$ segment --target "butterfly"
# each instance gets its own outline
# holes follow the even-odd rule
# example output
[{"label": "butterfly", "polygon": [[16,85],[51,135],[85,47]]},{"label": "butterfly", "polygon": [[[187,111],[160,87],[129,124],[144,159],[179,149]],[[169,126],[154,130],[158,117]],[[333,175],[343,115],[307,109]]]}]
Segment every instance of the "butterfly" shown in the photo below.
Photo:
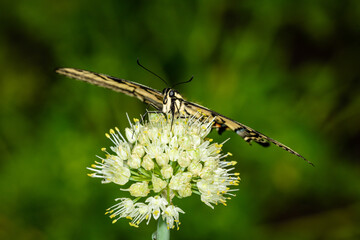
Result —
[{"label": "butterfly", "polygon": [[219,135],[226,130],[231,130],[243,138],[247,142],[249,143],[253,141],[265,147],[269,146],[271,143],[301,158],[313,166],[313,164],[298,153],[290,148],[279,142],[239,122],[233,120],[227,117],[205,107],[192,102],[187,101],[181,96],[179,92],[172,88],[165,88],[162,92],[138,83],[98,73],[72,68],[58,68],[56,72],[71,78],[84,81],[96,85],[110,89],[137,98],[143,102],[153,107],[158,111],[166,114],[170,112],[173,117],[180,113],[184,113],[188,115],[195,115],[200,112],[203,115],[214,119],[214,123],[213,128],[217,128]]}]

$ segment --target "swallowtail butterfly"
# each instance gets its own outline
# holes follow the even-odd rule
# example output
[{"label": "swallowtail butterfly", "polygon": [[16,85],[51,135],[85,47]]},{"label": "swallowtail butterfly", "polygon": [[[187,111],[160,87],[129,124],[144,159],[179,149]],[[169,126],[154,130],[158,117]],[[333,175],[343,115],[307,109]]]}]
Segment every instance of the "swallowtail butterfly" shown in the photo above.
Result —
[{"label": "swallowtail butterfly", "polygon": [[187,101],[173,88],[166,88],[161,92],[141,84],[122,79],[117,78],[103,74],[96,73],[84,70],[69,68],[58,68],[56,72],[74,79],[80,80],[116,91],[137,98],[143,102],[150,105],[160,112],[167,113],[171,113],[173,117],[180,113],[184,113],[188,115],[195,115],[199,113],[214,119],[215,123],[213,127],[217,129],[220,135],[224,130],[231,130],[242,137],[245,141],[249,143],[253,141],[265,147],[269,146],[272,143],[281,148],[303,159],[312,165],[312,163],[304,158],[304,157],[290,148],[279,142],[243,124],[233,120],[198,104]]}]

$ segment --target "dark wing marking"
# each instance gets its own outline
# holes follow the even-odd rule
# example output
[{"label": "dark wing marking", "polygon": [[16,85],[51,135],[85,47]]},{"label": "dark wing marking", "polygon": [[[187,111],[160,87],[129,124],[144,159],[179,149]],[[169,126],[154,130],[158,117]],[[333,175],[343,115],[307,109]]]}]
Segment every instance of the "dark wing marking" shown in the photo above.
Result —
[{"label": "dark wing marking", "polygon": [[270,142],[283,149],[303,159],[309,163],[309,164],[314,165],[306,159],[301,155],[285,145],[247,126],[243,124],[226,117],[218,113],[199,105],[191,102],[183,101],[184,106],[184,110],[186,114],[195,115],[200,113],[211,118],[214,118],[215,123],[213,127],[218,129],[218,132],[221,133],[227,129],[229,129],[233,131],[239,135],[247,142],[255,141],[256,142],[263,146],[269,146]]},{"label": "dark wing marking", "polygon": [[71,68],[60,68],[56,70],[57,73],[76,79],[80,80],[103,87],[111,89],[118,92],[121,92],[127,95],[137,98],[143,102],[149,104],[159,111],[161,111],[162,107],[163,95],[162,93],[156,90],[140,84],[126,80],[113,77],[104,74],[94,73],[89,71]]}]

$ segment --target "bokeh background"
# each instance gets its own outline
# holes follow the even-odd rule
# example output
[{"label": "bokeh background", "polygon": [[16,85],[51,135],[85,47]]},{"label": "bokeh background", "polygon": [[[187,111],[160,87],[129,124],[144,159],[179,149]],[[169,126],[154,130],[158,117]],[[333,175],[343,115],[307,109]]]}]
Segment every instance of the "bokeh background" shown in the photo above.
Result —
[{"label": "bokeh background", "polygon": [[117,126],[122,129],[128,126],[125,113],[137,118],[147,107],[134,98],[56,75],[54,69],[58,67],[72,67],[90,70],[132,80],[161,90],[165,84],[136,65],[137,57],[146,66],[172,83],[187,80],[194,74],[193,82],[177,87],[186,99],[199,103],[250,126],[290,146],[313,162],[316,167],[312,167],[301,159],[276,147],[264,148],[256,144],[251,147],[230,131],[218,136],[215,131],[212,136],[218,142],[231,138],[223,149],[232,152],[242,179],[237,196],[228,202],[228,207],[218,206],[213,210],[203,204],[197,196],[174,202],[186,212],[181,218],[181,229],[171,233],[173,239],[360,239],[360,2],[356,0],[292,1],[216,1],[212,0],[200,1],[92,1],[0,0],[0,239],[149,239],[157,223],[144,224],[138,229],[130,227],[125,219],[113,225],[103,211],[114,203],[114,198],[124,196],[114,184],[102,185],[99,181],[86,176],[87,168],[101,152],[100,148],[111,144],[103,135],[110,128]]}]

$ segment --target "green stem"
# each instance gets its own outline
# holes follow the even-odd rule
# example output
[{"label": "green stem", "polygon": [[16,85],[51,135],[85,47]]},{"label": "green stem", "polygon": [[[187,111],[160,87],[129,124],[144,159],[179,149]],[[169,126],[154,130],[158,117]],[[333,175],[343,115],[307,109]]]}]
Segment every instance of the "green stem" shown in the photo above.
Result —
[{"label": "green stem", "polygon": [[163,220],[161,216],[160,216],[158,221],[157,230],[154,234],[153,233],[152,239],[161,240],[169,240],[170,238],[170,230],[169,230],[167,225],[165,221]]}]

